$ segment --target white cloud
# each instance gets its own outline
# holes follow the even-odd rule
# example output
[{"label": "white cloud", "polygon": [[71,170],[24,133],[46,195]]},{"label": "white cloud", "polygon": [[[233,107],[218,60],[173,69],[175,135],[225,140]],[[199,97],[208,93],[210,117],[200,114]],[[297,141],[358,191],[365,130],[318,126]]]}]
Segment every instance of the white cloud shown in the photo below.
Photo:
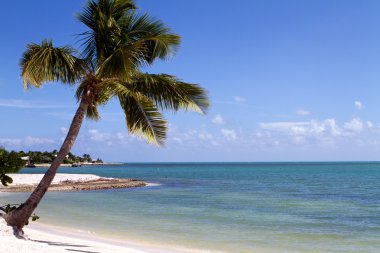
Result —
[{"label": "white cloud", "polygon": [[177,137],[173,137],[172,140],[180,144],[183,144],[183,142],[181,138]]},{"label": "white cloud", "polygon": [[192,148],[198,147],[201,148],[209,148],[219,146],[224,139],[220,136],[212,133],[203,127],[199,129],[193,129],[181,130],[175,127],[171,127],[168,134],[167,147],[172,146],[170,147],[175,147],[176,145],[180,145],[185,147]]},{"label": "white cloud", "polygon": [[314,120],[306,122],[283,122],[261,123],[260,128],[267,131],[276,132],[280,134],[276,134],[278,138],[290,138],[290,140],[296,143],[315,142],[325,143],[329,144],[333,142],[334,139],[338,137],[347,135],[349,133],[345,133],[342,128],[339,127],[334,119],[327,119],[322,121],[316,121]]},{"label": "white cloud", "polygon": [[22,138],[0,138],[0,145],[2,146],[14,148],[26,148],[38,145],[47,145],[55,143],[55,141],[51,139],[47,138],[43,138],[27,136],[28,137]]},{"label": "white cloud", "polygon": [[237,135],[235,131],[236,130],[230,129],[226,129],[224,128],[220,130],[222,134],[227,140],[231,141],[235,141],[237,139]]},{"label": "white cloud", "polygon": [[26,146],[30,146],[44,144],[51,144],[55,143],[55,141],[51,139],[47,138],[44,138],[32,137],[29,136],[24,139],[24,142]]},{"label": "white cloud", "polygon": [[127,131],[123,132],[102,132],[97,129],[89,129],[88,131],[83,133],[80,137],[81,142],[87,142],[92,141],[98,143],[102,143],[109,146],[116,144],[124,144],[128,143],[133,140],[141,141],[145,140],[143,138],[137,137],[128,133]]},{"label": "white cloud", "polygon": [[14,99],[0,99],[0,107],[11,107],[15,108],[34,109],[41,109],[60,108],[71,108],[72,106],[63,105],[53,104],[47,104],[43,102],[39,101],[20,100]]},{"label": "white cloud", "polygon": [[246,101],[246,99],[242,97],[238,96],[235,96],[234,99],[235,101],[241,103]]},{"label": "white cloud", "polygon": [[108,133],[102,133],[100,132],[96,129],[92,129],[88,130],[90,140],[96,141],[99,142],[109,142],[111,139],[111,135]]},{"label": "white cloud", "polygon": [[335,119],[328,119],[324,121],[324,124],[322,124],[322,127],[326,127],[333,137],[334,136],[338,136],[347,135],[343,131],[337,124]]},{"label": "white cloud", "polygon": [[347,122],[344,124],[344,128],[351,131],[355,132],[359,132],[363,130],[364,125],[362,121],[358,118],[354,118],[349,122]]},{"label": "white cloud", "polygon": [[199,133],[198,136],[200,140],[211,140],[213,139],[213,135],[207,132],[203,131]]},{"label": "white cloud", "polygon": [[259,125],[261,130],[260,130],[251,138],[263,140],[268,139],[268,142],[272,142],[276,140],[284,145],[288,145],[291,143],[308,145],[311,147],[317,147],[314,145],[327,145],[331,146],[349,142],[349,141],[359,143],[373,143],[373,134],[380,133],[380,132],[370,130],[373,129],[378,128],[370,121],[363,122],[360,118],[354,117],[350,121],[340,124],[338,124],[335,119],[315,120],[295,122],[278,122],[262,123]]},{"label": "white cloud", "polygon": [[361,110],[364,106],[362,103],[363,102],[357,101],[355,101],[354,104],[357,109]]},{"label": "white cloud", "polygon": [[284,130],[288,130],[295,127],[299,127],[306,126],[310,125],[310,122],[272,122],[270,123],[260,123],[260,128],[268,130],[275,130],[279,131]]},{"label": "white cloud", "polygon": [[212,119],[212,123],[222,125],[220,124],[225,124],[225,122],[224,118],[220,115],[219,114],[217,115]]},{"label": "white cloud", "polygon": [[128,138],[128,133],[126,134],[121,132],[117,132],[119,133],[116,133],[116,138],[120,140],[125,140],[123,139]]},{"label": "white cloud", "polygon": [[67,134],[68,131],[66,127],[61,127],[60,130],[61,134]]},{"label": "white cloud", "polygon": [[296,114],[300,116],[305,116],[310,115],[310,112],[306,110],[300,109],[296,111]]},{"label": "white cloud", "polygon": [[22,139],[14,138],[1,138],[0,141],[0,145],[9,146],[18,146],[22,145],[23,141]]}]

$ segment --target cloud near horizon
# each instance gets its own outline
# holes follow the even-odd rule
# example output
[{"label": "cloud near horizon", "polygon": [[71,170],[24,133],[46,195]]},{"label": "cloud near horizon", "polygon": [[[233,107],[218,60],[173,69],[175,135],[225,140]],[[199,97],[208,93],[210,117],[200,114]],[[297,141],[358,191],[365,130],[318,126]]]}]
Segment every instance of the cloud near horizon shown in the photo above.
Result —
[{"label": "cloud near horizon", "polygon": [[56,104],[47,104],[43,102],[39,101],[22,100],[18,99],[0,99],[0,107],[9,107],[13,108],[30,109],[48,109],[67,108],[72,108],[73,106],[64,105]]},{"label": "cloud near horizon", "polygon": [[240,96],[235,96],[234,99],[235,103],[236,102],[242,103],[246,101],[246,99]]},{"label": "cloud near horizon", "polygon": [[306,110],[302,109],[300,109],[296,111],[296,114],[300,116],[305,116],[310,115],[310,112]]},{"label": "cloud near horizon", "polygon": [[[275,152],[284,153],[294,153],[294,157],[298,157],[298,153],[305,148],[327,152],[346,152],[348,147],[354,150],[358,147],[375,150],[380,149],[380,142],[375,141],[380,138],[380,125],[355,117],[348,121],[339,123],[334,119],[299,121],[263,122],[253,129],[234,128],[227,125],[220,127],[216,125],[203,126],[185,129],[174,126],[170,128],[165,146],[159,149],[152,145],[148,145],[144,139],[130,134],[126,131],[103,131],[99,129],[92,128],[82,131],[78,137],[73,152],[78,153],[90,153],[108,160],[107,155],[110,151],[113,158],[122,154],[126,155],[132,152],[142,152],[153,151],[157,154],[169,154],[171,149],[181,150],[185,153],[200,156],[207,154],[220,154],[223,159],[228,160],[228,156],[223,156],[230,154],[228,150],[234,150],[240,152],[250,152],[267,154]],[[61,135],[54,139],[44,137],[6,138],[0,138],[0,145],[8,149],[19,150],[42,150],[57,149],[62,142],[59,138],[66,134],[67,129],[61,126],[60,131]],[[132,158],[139,160],[138,156]]]},{"label": "cloud near horizon", "polygon": [[223,117],[219,114],[215,115],[212,119],[212,123],[219,125],[224,124],[226,123]]},{"label": "cloud near horizon", "polygon": [[363,141],[367,141],[371,142],[371,136],[380,134],[379,129],[376,129],[373,123],[369,121],[365,123],[359,118],[354,117],[349,121],[339,125],[335,119],[327,119],[319,121],[317,120],[304,121],[300,122],[281,122],[261,123],[259,133],[264,131],[273,138],[275,138],[281,143],[291,143],[299,145],[326,145],[334,145],[342,142],[353,141],[351,142]]},{"label": "cloud near horizon", "polygon": [[57,142],[53,139],[41,137],[34,137],[28,136],[24,138],[0,138],[0,146],[2,146],[6,148],[6,149],[15,150],[20,150],[34,148],[40,149],[40,148],[44,147],[46,148]]}]

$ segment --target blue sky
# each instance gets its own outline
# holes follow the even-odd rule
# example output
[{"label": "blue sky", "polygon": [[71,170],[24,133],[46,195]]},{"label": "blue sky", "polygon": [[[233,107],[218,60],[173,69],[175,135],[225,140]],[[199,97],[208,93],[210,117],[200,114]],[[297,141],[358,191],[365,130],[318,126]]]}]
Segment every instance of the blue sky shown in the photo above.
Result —
[{"label": "blue sky", "polygon": [[[189,112],[169,113],[165,114],[170,123],[167,144],[162,148],[158,148],[128,134],[122,114],[115,100],[102,109],[102,120],[98,122],[85,121],[73,152],[79,154],[88,153],[108,161],[144,162],[155,161],[298,161],[343,160],[379,160],[380,154],[380,31],[379,1],[353,1],[343,0],[329,1],[265,0],[215,1],[138,0],[140,12],[147,12],[163,21],[183,38],[182,46],[176,56],[170,61],[157,63],[144,71],[155,73],[168,73],[176,75],[186,81],[200,84],[208,90],[211,100],[211,108],[206,116]],[[23,91],[19,71],[18,62],[27,44],[51,37],[56,45],[70,44],[79,47],[76,35],[86,30],[74,17],[86,1],[69,0],[65,1],[40,0],[36,1],[7,1],[2,4],[3,13],[0,17],[2,25],[2,37],[0,51],[0,113],[1,117],[0,146],[16,150],[47,150],[58,149],[69,126],[77,105],[74,99],[75,88],[52,83],[43,88]]]}]

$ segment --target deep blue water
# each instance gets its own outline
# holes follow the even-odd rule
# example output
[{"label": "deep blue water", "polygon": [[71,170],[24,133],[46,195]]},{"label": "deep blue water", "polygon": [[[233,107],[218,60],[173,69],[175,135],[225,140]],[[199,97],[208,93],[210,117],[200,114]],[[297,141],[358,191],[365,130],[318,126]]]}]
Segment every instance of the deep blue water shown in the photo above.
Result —
[{"label": "deep blue water", "polygon": [[[112,165],[99,167],[61,168],[59,172],[93,174],[109,177],[121,177],[136,178],[161,185],[159,186],[129,189],[83,192],[57,193],[49,192],[37,212],[42,217],[41,221],[58,225],[70,226],[82,230],[123,239],[127,238],[145,243],[176,245],[189,248],[240,252],[379,252],[380,246],[380,162],[335,162],[333,163],[157,163]],[[43,173],[45,169],[25,169],[20,173]],[[6,197],[22,201],[26,194],[13,194]]]}]

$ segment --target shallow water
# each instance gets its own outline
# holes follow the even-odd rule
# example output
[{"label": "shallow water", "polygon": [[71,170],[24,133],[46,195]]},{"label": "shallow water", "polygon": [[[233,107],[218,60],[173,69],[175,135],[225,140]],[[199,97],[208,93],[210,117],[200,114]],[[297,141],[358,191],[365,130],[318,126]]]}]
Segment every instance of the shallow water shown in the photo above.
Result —
[{"label": "shallow water", "polygon": [[[83,192],[57,193],[49,192],[36,213],[42,217],[40,222],[73,227],[79,230],[122,239],[127,238],[145,243],[161,244],[216,251],[237,252],[378,252],[380,245],[380,163],[180,163],[150,163],[148,164],[128,164],[97,167],[61,168],[59,172],[92,174],[111,177],[130,177],[161,184],[158,186],[130,189]],[[24,194],[1,195],[1,201],[21,202],[28,195]],[[25,169],[20,173],[41,173],[45,169]]]}]

